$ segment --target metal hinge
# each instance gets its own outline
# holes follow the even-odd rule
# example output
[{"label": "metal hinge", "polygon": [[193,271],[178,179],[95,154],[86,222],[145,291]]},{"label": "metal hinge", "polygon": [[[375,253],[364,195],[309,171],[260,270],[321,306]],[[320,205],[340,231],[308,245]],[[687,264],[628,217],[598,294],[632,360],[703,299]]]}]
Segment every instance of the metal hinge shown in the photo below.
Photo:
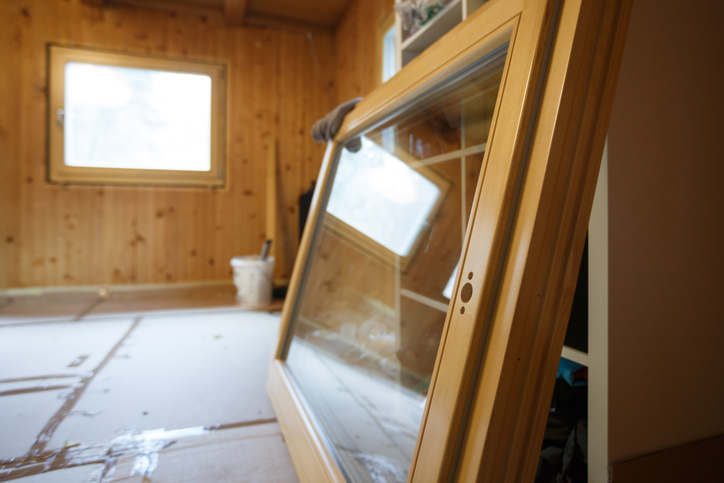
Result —
[{"label": "metal hinge", "polygon": [[64,110],[62,108],[58,108],[56,111],[56,123],[62,128],[64,128],[65,114]]}]

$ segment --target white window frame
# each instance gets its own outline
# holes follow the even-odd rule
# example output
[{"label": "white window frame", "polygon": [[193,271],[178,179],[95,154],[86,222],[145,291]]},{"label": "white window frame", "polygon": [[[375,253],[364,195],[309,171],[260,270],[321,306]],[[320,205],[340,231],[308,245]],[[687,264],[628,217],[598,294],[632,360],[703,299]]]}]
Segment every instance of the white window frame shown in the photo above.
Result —
[{"label": "white window frame", "polygon": [[[219,187],[225,184],[226,134],[226,66],[222,63],[208,63],[193,61],[164,59],[51,45],[49,49],[49,99],[48,120],[49,142],[49,181],[54,183],[69,184],[147,185],[164,186]],[[65,165],[65,144],[63,116],[65,104],[65,66],[71,62],[205,75],[211,77],[211,122],[210,169],[206,171],[90,167]]]}]

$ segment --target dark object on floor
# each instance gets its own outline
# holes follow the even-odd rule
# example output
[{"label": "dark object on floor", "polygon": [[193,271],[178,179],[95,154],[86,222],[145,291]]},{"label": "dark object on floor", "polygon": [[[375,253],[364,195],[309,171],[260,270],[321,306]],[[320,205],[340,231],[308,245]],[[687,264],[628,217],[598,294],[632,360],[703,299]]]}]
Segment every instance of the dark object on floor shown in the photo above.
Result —
[{"label": "dark object on floor", "polygon": [[272,290],[272,299],[277,300],[285,299],[287,294],[288,289],[288,285],[283,285],[285,286],[274,287]]},{"label": "dark object on floor", "polygon": [[540,483],[578,483],[587,481],[587,465],[588,439],[587,424],[586,420],[580,420],[571,432],[564,448],[552,446],[542,450],[540,457],[535,482]]},{"label": "dark object on floor", "polygon": [[273,240],[269,239],[264,242],[260,255],[260,260],[265,260],[267,257],[269,253],[271,247],[272,241]]},{"label": "dark object on floor", "polygon": [[571,386],[562,378],[556,381],[537,470],[536,474],[535,483],[582,483],[587,481],[587,386]]},{"label": "dark object on floor", "polygon": [[316,182],[312,181],[310,189],[304,193],[299,197],[299,240],[301,240],[311,206],[311,204],[314,193]]}]

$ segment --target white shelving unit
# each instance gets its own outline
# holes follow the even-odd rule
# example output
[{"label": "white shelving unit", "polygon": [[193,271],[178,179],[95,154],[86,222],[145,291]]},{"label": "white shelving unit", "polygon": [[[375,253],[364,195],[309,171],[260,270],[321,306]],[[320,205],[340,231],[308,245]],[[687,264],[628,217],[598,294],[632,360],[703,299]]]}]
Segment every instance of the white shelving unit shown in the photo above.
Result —
[{"label": "white shelving unit", "polygon": [[604,149],[589,224],[589,254],[588,314],[588,373],[589,377],[588,394],[588,427],[589,431],[588,450],[588,483],[609,483],[608,458],[608,181],[608,156],[606,143]]},{"label": "white shelving unit", "polygon": [[396,21],[397,35],[397,69],[399,70],[444,35],[465,19],[488,0],[453,0],[449,4],[424,26],[407,38],[403,39],[402,27],[398,17]]},{"label": "white shelving unit", "polygon": [[608,483],[608,390],[608,243],[607,146],[605,146],[588,229],[588,353],[564,346],[562,352],[562,357],[587,367],[589,380],[588,387],[588,483]]},{"label": "white shelving unit", "polygon": [[589,360],[588,353],[572,348],[564,346],[561,355],[562,357],[577,363],[585,366],[589,366]]}]

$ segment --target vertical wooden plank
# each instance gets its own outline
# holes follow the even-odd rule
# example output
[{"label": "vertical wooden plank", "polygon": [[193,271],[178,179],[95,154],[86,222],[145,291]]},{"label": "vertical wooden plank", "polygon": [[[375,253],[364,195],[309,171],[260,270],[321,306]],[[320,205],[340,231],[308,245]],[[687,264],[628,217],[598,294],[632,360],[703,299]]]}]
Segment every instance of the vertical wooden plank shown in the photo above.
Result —
[{"label": "vertical wooden plank", "polygon": [[[278,210],[277,201],[277,146],[278,142],[275,137],[267,154],[266,173],[266,221],[265,238],[272,240],[272,253],[277,253],[277,214]],[[274,271],[278,273],[278,264]]]},{"label": "vertical wooden plank", "polygon": [[354,0],[348,8],[335,33],[336,62],[337,68],[335,82],[337,89],[338,101],[342,102],[358,96],[363,97],[381,83],[381,55],[375,51],[379,43],[376,38],[378,34],[378,23],[389,10],[393,8],[394,0],[378,0],[374,1]]},{"label": "vertical wooden plank", "polygon": [[[281,184],[280,213],[282,228],[280,232],[280,249],[277,253],[286,255],[292,250],[296,252],[298,236],[298,183],[301,167],[301,136],[294,134],[305,129],[299,128],[300,120],[302,99],[298,87],[300,72],[299,46],[306,47],[306,40],[301,33],[283,32],[280,50],[279,75],[279,102],[286,110],[280,117],[280,147],[279,164]],[[285,277],[289,271],[290,262],[285,255],[282,260]]]},{"label": "vertical wooden plank", "polygon": [[243,254],[240,248],[248,233],[242,229],[244,217],[247,190],[242,188],[241,183],[245,174],[245,164],[249,162],[245,152],[253,136],[248,130],[236,129],[235,126],[250,126],[254,118],[248,103],[252,98],[249,83],[254,71],[250,68],[249,47],[249,35],[245,29],[232,29],[225,32],[228,52],[226,54],[230,62],[228,76],[227,120],[229,124],[227,144],[227,184],[224,190],[224,196],[219,198],[218,202],[232,205],[226,215],[231,228],[226,235],[229,243],[221,261],[225,266],[227,277],[231,278],[231,268],[228,263],[232,257]]},{"label": "vertical wooden plank", "polygon": [[[23,161],[22,172],[26,182],[23,186],[27,192],[24,197],[30,203],[30,197],[37,196],[43,192],[43,182],[45,174],[45,129],[37,128],[45,125],[45,45],[48,34],[54,29],[51,19],[64,14],[62,7],[53,4],[46,13],[36,4],[24,4],[22,26],[26,35],[22,50],[23,64],[21,70],[20,86],[22,114],[20,119],[21,159]],[[43,202],[32,206],[34,215],[29,218],[27,227],[33,229],[28,239],[32,240],[31,250],[25,253],[25,263],[30,266],[30,277],[26,280],[26,285],[41,285],[48,267],[46,263],[47,251],[42,249],[48,240],[52,240],[51,247],[58,247],[59,237],[51,237],[49,233],[57,233],[63,222],[57,215],[62,208],[53,192],[43,198]],[[65,268],[67,257],[58,257],[58,267],[51,267],[58,277],[68,280],[72,277]],[[55,215],[48,218],[46,214]],[[20,217],[25,218],[24,212]]]},{"label": "vertical wooden plank", "polygon": [[246,0],[225,0],[224,3],[225,18],[227,26],[236,27],[241,27],[243,23],[246,11]]},{"label": "vertical wooden plank", "polygon": [[[17,95],[10,95],[11,92],[17,92],[18,76],[0,75],[0,144],[3,160],[0,164],[0,234],[0,252],[2,256],[0,263],[0,286],[20,286],[19,246],[24,243],[20,229],[20,186],[23,182],[20,177],[19,160],[20,156],[18,138],[13,127],[20,116],[20,103]],[[16,2],[3,2],[0,6],[0,23],[3,27],[0,31],[0,65],[5,66],[5,72],[19,72],[21,63],[20,52],[23,40],[21,22],[23,14]]]},{"label": "vertical wooden plank", "polygon": [[307,56],[312,62],[307,63],[306,78],[306,84],[316,88],[305,90],[304,109],[304,131],[303,135],[305,156],[300,189],[300,193],[306,192],[311,186],[312,181],[317,181],[326,145],[322,143],[316,143],[311,137],[311,127],[315,121],[334,108],[334,104],[337,97],[335,91],[335,61],[332,35],[315,34],[313,43],[314,53],[319,65],[319,73],[313,61],[312,53],[308,51]]}]

